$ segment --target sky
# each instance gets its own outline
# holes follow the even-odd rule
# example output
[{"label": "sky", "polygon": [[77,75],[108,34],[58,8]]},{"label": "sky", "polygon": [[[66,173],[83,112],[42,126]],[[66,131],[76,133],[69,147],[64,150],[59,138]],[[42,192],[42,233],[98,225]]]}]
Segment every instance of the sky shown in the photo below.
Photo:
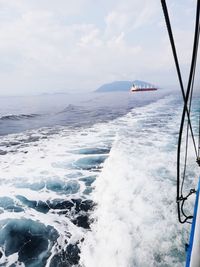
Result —
[{"label": "sky", "polygon": [[[159,0],[73,0],[0,0],[0,95],[12,95],[69,92],[81,92],[94,90],[105,83],[121,80],[143,80],[165,88],[178,87],[178,83],[169,41],[160,2]],[[167,0],[171,20],[178,52],[183,73],[185,80],[190,60],[194,25],[196,0]]]}]

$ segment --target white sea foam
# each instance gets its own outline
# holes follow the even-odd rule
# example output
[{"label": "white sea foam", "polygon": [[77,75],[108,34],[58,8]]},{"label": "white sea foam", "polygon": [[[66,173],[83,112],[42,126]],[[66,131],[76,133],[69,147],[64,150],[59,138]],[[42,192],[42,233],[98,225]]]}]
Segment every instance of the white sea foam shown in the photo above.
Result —
[{"label": "white sea foam", "polygon": [[[185,259],[185,253],[184,248],[185,244],[188,240],[188,225],[183,227],[178,224],[175,199],[176,195],[176,151],[177,127],[179,120],[180,106],[177,106],[174,100],[170,97],[159,101],[150,105],[135,110],[118,120],[116,131],[118,134],[111,150],[109,158],[106,161],[102,172],[95,183],[95,189],[92,195],[94,200],[97,204],[93,217],[95,221],[92,226],[92,231],[87,233],[81,249],[81,264],[86,267],[100,267],[105,266],[114,267],[118,267],[183,266]],[[193,198],[190,203],[190,212],[194,199]],[[192,170],[195,170],[195,163],[192,163]],[[193,150],[189,152],[191,159]],[[194,175],[194,171],[190,174]]]},{"label": "white sea foam", "polygon": [[[47,129],[31,131],[28,131],[21,134],[14,134],[6,136],[1,139],[1,148],[8,153],[1,157],[0,166],[1,171],[0,176],[0,222],[14,221],[17,219],[19,224],[26,224],[26,220],[31,220],[40,223],[46,227],[51,226],[56,230],[59,236],[57,240],[53,245],[49,247],[51,254],[47,261],[46,266],[51,266],[51,259],[60,252],[65,251],[69,244],[75,244],[81,240],[87,230],[83,227],[79,227],[72,221],[79,215],[84,215],[84,211],[75,211],[75,207],[70,211],[62,207],[59,209],[50,208],[48,212],[41,210],[44,206],[57,201],[63,202],[68,200],[77,199],[85,200],[90,198],[89,193],[84,193],[87,187],[84,181],[87,177],[95,177],[98,173],[95,167],[97,163],[103,161],[109,150],[114,136],[112,129],[108,129],[104,124],[100,124],[87,129],[72,130],[65,127],[56,130],[56,133],[52,135],[46,135]],[[17,266],[21,264],[18,259],[17,253],[12,253],[6,256],[5,247],[2,247],[3,256],[0,257],[0,265],[9,266],[13,263]],[[31,137],[38,137],[34,142],[25,142]],[[39,201],[44,203],[39,211],[38,208]],[[0,230],[4,233],[4,224],[0,226]],[[21,212],[14,212],[16,208],[21,208]],[[27,235],[26,231],[20,235]],[[10,236],[8,238],[12,239],[14,237]],[[41,252],[40,257],[44,257]],[[35,201],[38,203],[35,207]],[[17,241],[17,236],[15,236],[17,245]],[[44,140],[43,136],[47,137]]]},{"label": "white sea foam", "polygon": [[[0,208],[0,220],[30,219],[46,226],[52,226],[59,234],[57,241],[51,248],[51,255],[47,261],[46,266],[51,266],[51,259],[70,243],[75,244],[84,238],[81,246],[81,265],[85,267],[121,267],[182,266],[185,259],[184,245],[188,237],[188,227],[182,227],[177,223],[175,198],[176,190],[175,180],[176,160],[176,145],[180,108],[172,96],[166,98],[146,106],[134,109],[127,115],[106,123],[99,123],[88,128],[71,129],[66,127],[58,127],[54,129],[47,128],[6,136],[1,139],[1,149],[6,153],[1,157],[0,168],[0,198],[8,197],[13,200],[15,205],[23,208],[23,212],[13,212],[6,208]],[[94,220],[91,231],[77,226],[72,221],[74,214],[68,215],[60,213],[51,208],[46,214],[25,204],[19,196],[23,196],[30,201],[42,201],[47,204],[48,201],[78,199],[92,199],[97,205],[91,216]],[[89,176],[97,177],[96,181],[91,185],[96,187],[90,196],[84,193],[87,187],[83,179]],[[3,256],[0,260],[0,264],[10,265],[10,263],[19,264],[16,253],[14,253],[7,257]],[[112,147],[108,157],[104,164],[100,163],[103,168],[100,174],[97,169],[92,168],[96,161],[102,162],[110,148]],[[193,199],[187,209],[191,210]],[[193,151],[188,151],[191,159]],[[192,177],[195,172],[195,167],[191,166],[193,170]],[[57,191],[52,185],[61,188]],[[68,185],[71,191],[64,190]],[[49,131],[54,133],[49,135]]]}]

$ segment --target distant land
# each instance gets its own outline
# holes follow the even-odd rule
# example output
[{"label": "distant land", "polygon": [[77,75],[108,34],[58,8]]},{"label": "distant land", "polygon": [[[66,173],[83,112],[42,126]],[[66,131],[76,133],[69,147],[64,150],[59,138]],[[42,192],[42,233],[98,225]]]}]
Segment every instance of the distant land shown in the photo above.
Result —
[{"label": "distant land", "polygon": [[134,80],[136,81],[117,81],[110,83],[105,84],[98,88],[95,92],[106,92],[123,91],[129,91],[133,83],[138,86],[149,86],[153,84],[150,84],[150,83],[138,80]]}]

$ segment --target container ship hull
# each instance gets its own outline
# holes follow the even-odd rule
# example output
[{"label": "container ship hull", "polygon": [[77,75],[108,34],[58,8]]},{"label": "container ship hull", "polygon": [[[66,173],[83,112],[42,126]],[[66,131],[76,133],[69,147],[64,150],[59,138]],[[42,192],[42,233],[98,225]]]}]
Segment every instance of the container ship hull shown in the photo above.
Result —
[{"label": "container ship hull", "polygon": [[150,91],[156,91],[159,89],[155,88],[150,88],[136,89],[132,89],[132,87],[130,91],[133,92],[137,92]]}]

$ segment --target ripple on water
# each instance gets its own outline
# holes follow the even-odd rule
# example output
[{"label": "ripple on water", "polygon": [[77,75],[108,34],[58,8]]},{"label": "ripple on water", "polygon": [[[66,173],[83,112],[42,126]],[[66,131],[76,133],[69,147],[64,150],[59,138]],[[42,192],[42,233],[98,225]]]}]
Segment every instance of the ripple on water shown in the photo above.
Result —
[{"label": "ripple on water", "polygon": [[108,154],[110,152],[110,148],[83,148],[81,149],[72,151],[74,152],[72,153],[87,155],[104,154]]},{"label": "ripple on water", "polygon": [[100,169],[102,168],[101,164],[104,162],[107,157],[108,156],[102,155],[100,156],[93,156],[81,158],[74,162],[72,167],[74,166],[75,168],[85,170],[91,170]]}]

